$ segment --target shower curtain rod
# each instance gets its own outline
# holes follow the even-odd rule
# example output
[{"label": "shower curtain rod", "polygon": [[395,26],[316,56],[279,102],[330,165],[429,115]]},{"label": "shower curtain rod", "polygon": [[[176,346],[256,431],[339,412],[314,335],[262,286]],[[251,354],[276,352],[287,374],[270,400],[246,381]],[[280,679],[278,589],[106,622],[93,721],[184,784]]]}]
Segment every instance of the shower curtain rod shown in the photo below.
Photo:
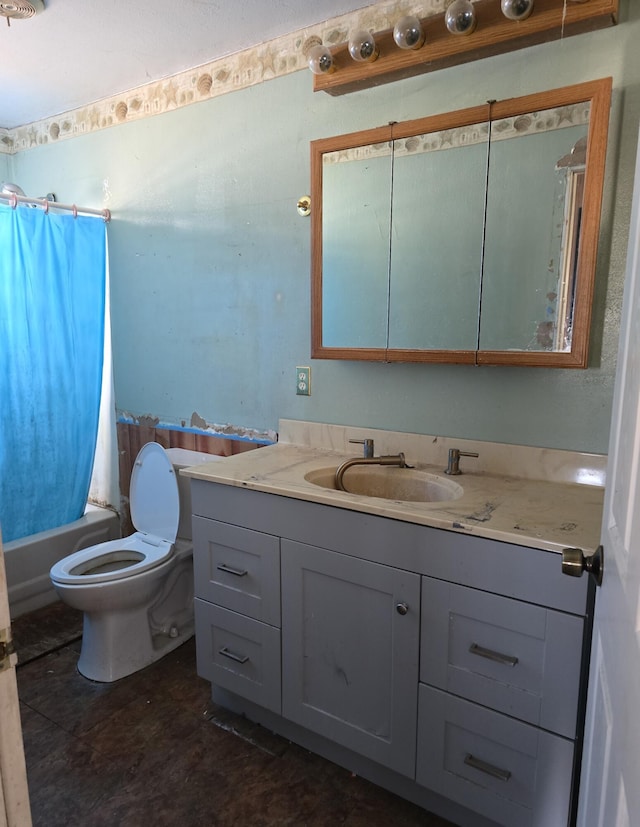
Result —
[{"label": "shower curtain rod", "polygon": [[74,204],[70,205],[63,204],[42,198],[32,198],[11,193],[0,192],[0,201],[8,201],[10,206],[15,209],[18,204],[25,204],[34,205],[43,208],[45,213],[48,213],[50,209],[69,211],[76,217],[80,214],[99,217],[102,217],[105,222],[109,222],[111,218],[111,214],[110,210],[106,209],[99,210],[90,208],[78,207]]}]

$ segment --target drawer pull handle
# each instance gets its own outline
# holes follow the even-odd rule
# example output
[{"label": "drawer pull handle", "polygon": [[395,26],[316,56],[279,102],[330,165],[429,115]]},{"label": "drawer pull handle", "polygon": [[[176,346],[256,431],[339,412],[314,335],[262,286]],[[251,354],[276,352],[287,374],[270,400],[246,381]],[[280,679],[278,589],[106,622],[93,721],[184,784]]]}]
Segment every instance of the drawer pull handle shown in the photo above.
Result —
[{"label": "drawer pull handle", "polygon": [[508,666],[513,667],[518,663],[518,658],[513,656],[507,655],[482,647],[473,642],[469,648],[469,652],[473,654]]},{"label": "drawer pull handle", "polygon": [[243,664],[249,661],[249,656],[241,655],[237,654],[230,650],[226,647],[224,647],[219,650],[219,654],[232,660],[238,663]]},{"label": "drawer pull handle", "polygon": [[239,569],[224,563],[217,566],[217,569],[223,572],[231,574],[239,577],[243,577],[249,573],[246,569]]},{"label": "drawer pull handle", "polygon": [[501,769],[478,758],[469,753],[467,753],[464,759],[464,763],[469,766],[493,777],[501,781],[505,782],[509,780],[511,776],[511,771]]}]

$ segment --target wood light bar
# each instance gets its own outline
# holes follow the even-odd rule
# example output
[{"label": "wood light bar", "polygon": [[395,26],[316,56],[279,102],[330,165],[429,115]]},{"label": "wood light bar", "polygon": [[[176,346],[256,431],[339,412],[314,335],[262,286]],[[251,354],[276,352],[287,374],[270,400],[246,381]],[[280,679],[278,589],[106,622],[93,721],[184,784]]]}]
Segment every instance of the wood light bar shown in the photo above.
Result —
[{"label": "wood light bar", "polygon": [[550,0],[536,0],[531,16],[522,21],[509,20],[502,14],[500,0],[478,0],[474,4],[478,24],[470,35],[453,35],[446,29],[443,13],[420,19],[426,40],[418,50],[400,49],[394,42],[392,29],[374,33],[380,56],[373,62],[356,62],[350,57],[347,43],[332,48],[335,70],[329,73],[314,76],[314,91],[325,91],[332,95],[340,95],[534,45],[611,26],[617,22],[619,0]]}]

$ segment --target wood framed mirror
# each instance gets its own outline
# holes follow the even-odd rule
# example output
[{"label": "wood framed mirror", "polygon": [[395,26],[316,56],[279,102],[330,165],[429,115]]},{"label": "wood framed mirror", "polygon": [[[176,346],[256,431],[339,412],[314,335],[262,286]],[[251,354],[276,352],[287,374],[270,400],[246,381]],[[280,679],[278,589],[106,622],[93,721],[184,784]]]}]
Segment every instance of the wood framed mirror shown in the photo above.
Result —
[{"label": "wood framed mirror", "polygon": [[570,367],[586,367],[606,153],[612,79],[605,79],[311,142],[312,246],[312,358]]}]

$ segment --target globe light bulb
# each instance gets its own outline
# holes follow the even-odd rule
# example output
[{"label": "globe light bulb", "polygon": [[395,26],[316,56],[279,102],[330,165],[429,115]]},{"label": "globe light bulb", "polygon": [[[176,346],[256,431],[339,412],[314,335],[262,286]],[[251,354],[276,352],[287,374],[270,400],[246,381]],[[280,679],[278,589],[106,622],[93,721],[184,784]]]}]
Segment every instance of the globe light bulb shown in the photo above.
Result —
[{"label": "globe light bulb", "polygon": [[348,50],[353,60],[360,62],[371,62],[377,59],[379,52],[373,36],[371,33],[365,30],[359,30],[352,35],[348,44]]},{"label": "globe light bulb", "polygon": [[526,19],[532,12],[534,4],[534,0],[501,0],[501,9],[504,16],[510,20],[519,21]]},{"label": "globe light bulb", "polygon": [[328,47],[318,44],[311,47],[307,54],[307,59],[309,68],[314,74],[319,75],[331,73],[335,68],[333,57]]},{"label": "globe light bulb", "polygon": [[469,35],[474,31],[477,21],[476,12],[474,7],[470,0],[453,0],[445,10],[445,25],[449,32],[455,35]]},{"label": "globe light bulb", "polygon": [[399,48],[407,50],[418,49],[423,45],[425,38],[421,24],[418,18],[414,16],[404,16],[396,24],[393,31],[393,37],[396,44]]}]

